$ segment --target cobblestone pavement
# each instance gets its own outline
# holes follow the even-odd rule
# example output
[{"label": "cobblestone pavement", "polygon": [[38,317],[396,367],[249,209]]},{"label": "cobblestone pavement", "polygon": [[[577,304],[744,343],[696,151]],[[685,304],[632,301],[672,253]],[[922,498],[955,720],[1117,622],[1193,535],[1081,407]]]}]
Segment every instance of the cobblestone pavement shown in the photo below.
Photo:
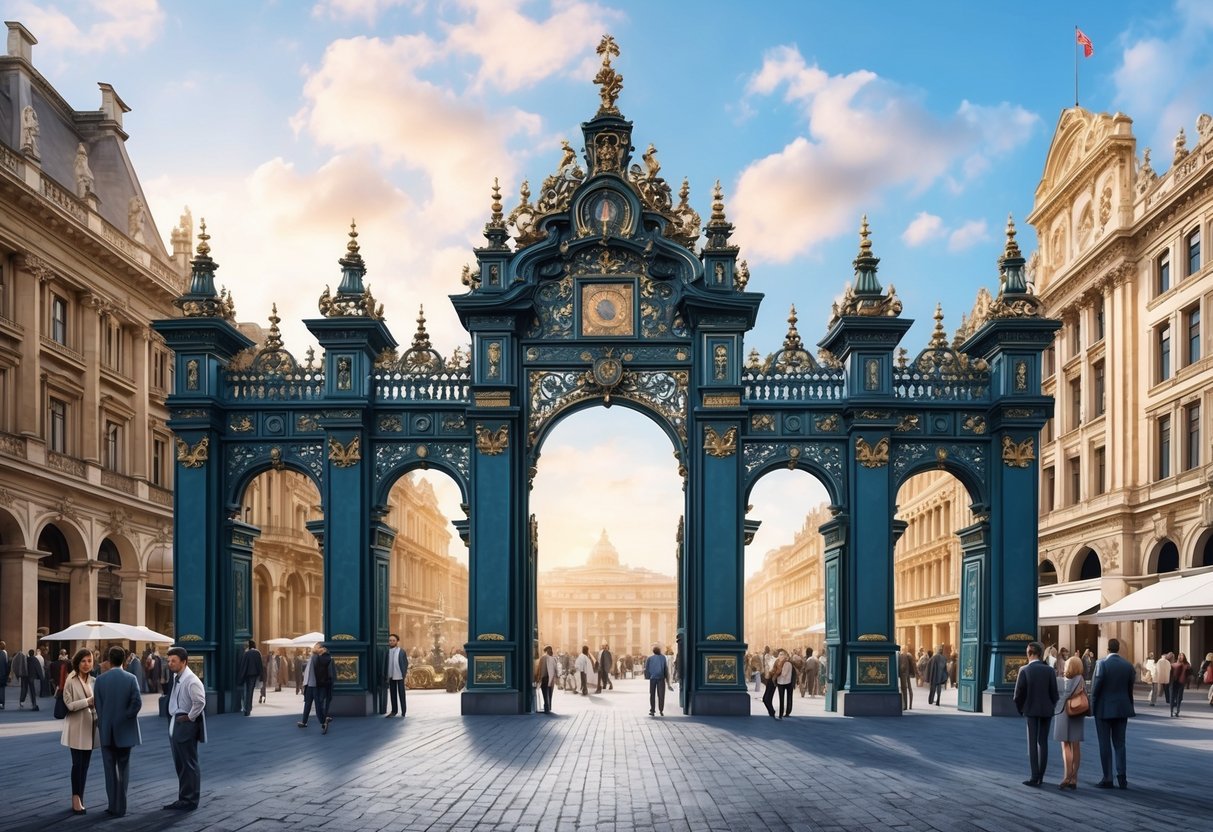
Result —
[{"label": "cobblestone pavement", "polygon": [[1078,792],[1058,791],[1062,765],[1059,745],[1051,746],[1047,788],[1028,789],[1025,731],[1021,720],[964,714],[922,704],[902,718],[851,719],[823,713],[821,699],[796,699],[792,719],[771,720],[756,699],[753,718],[690,718],[678,715],[672,698],[664,718],[647,716],[647,686],[642,680],[617,680],[614,691],[586,698],[557,692],[553,716],[461,717],[458,696],[438,692],[410,693],[408,719],[340,718],[323,737],[315,721],[304,731],[295,726],[302,699],[290,691],[274,694],[248,718],[229,714],[209,720],[211,741],[201,747],[202,804],[193,814],[160,810],[177,796],[165,725],[156,718],[155,696],[147,696],[141,721],[144,743],[132,753],[128,816],[107,820],[101,754],[94,753],[86,793],[87,817],[70,816],[69,759],[48,699],[39,713],[18,709],[15,687],[8,690],[8,709],[0,714],[0,830],[85,830],[100,820],[108,830],[586,830],[1038,830],[1052,832],[1068,823],[1108,830],[1209,828],[1207,801],[1213,764],[1213,713],[1202,691],[1189,690],[1183,718],[1171,719],[1163,702],[1151,709],[1141,696],[1128,733],[1130,790],[1095,791],[1100,770],[1092,723],[1088,723]]}]

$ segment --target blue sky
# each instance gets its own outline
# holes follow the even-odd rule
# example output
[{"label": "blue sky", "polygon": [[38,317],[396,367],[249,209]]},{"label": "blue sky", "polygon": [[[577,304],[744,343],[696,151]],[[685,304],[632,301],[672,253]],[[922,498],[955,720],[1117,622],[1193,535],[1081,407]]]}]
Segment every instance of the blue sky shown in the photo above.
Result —
[{"label": "blue sky", "polygon": [[[662,3],[493,0],[333,0],[190,3],[149,0],[14,1],[6,10],[39,37],[34,63],[77,110],[98,107],[97,81],[111,82],[128,105],[129,149],[164,237],[185,205],[208,220],[220,281],[234,289],[239,319],[263,321],[277,300],[289,349],[301,354],[309,340],[298,320],[316,315],[315,300],[326,283],[335,284],[349,218],[357,216],[370,280],[398,340],[409,341],[418,304],[425,303],[431,333],[444,353],[463,340],[446,295],[460,290],[459,272],[487,217],[492,176],[512,195],[524,177],[534,186],[556,166],[561,137],[580,147],[579,123],[597,108],[594,47],[608,30],[621,46],[622,112],[635,123],[635,145],[655,144],[667,179],[690,178],[693,204],[706,217],[712,181],[720,179],[752,277],[749,289],[767,294],[757,328],[747,343],[766,353],[781,342],[789,303],[797,303],[804,340],[820,338],[831,302],[851,275],[859,216],[869,213],[882,282],[894,282],[915,325],[904,342],[913,354],[927,340],[936,301],[953,328],[981,285],[994,289],[1005,215],[1027,216],[1060,112],[1074,102],[1075,24],[1093,40],[1095,55],[1080,61],[1081,103],[1089,109],[1130,114],[1140,146],[1153,145],[1155,166],[1167,163],[1171,138],[1213,107],[1213,3],[1041,2],[1019,4],[871,2]],[[551,434],[543,455],[610,460],[590,481],[620,481],[585,528],[544,535],[553,564],[579,560],[607,525],[625,560],[647,564],[667,556],[681,496],[671,470],[672,493],[645,502],[671,508],[625,530],[615,519],[636,508],[625,482],[656,460],[671,468],[670,448],[655,426],[617,416],[619,409],[581,414]],[[763,484],[753,513],[767,521],[748,559],[753,567],[767,548],[789,539],[819,491]],[[545,486],[542,461],[535,494],[542,528],[554,529],[573,506],[564,484]],[[1034,249],[1034,233],[1021,221],[1020,245]]]}]

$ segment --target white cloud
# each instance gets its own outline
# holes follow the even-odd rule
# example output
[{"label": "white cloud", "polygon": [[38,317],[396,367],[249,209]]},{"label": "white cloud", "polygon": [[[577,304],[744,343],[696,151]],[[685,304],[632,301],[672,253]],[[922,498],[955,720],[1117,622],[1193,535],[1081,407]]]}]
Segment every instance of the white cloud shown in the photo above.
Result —
[{"label": "white cloud", "polygon": [[908,246],[917,247],[931,240],[941,237],[945,232],[941,217],[923,211],[918,213],[902,233],[902,239]]},{"label": "white cloud", "polygon": [[948,250],[955,252],[964,250],[979,243],[990,239],[988,226],[985,220],[969,220],[948,234]]},{"label": "white cloud", "polygon": [[380,15],[389,9],[403,6],[418,12],[425,4],[425,0],[320,0],[312,9],[313,16],[344,20],[357,19],[373,25]]},{"label": "white cloud", "polygon": [[785,46],[770,50],[746,87],[749,97],[772,95],[784,87],[784,100],[799,107],[808,128],[780,150],[753,162],[742,172],[729,208],[736,216],[741,244],[752,259],[786,261],[811,249],[815,244],[854,228],[860,214],[879,205],[891,188],[919,192],[944,178],[960,159],[970,159],[963,167],[971,176],[982,171],[985,158],[1003,154],[1022,143],[1034,128],[1038,117],[1010,103],[986,108],[964,101],[950,117],[939,117],[928,111],[915,94],[866,71],[832,76],[817,66],[809,66],[795,47]]},{"label": "white cloud", "polygon": [[55,51],[62,53],[124,52],[146,46],[156,39],[163,27],[165,14],[158,0],[124,0],[118,3],[107,0],[68,0],[64,4],[38,3],[27,0],[17,0],[10,13],[13,19],[19,20],[43,43],[50,44]]}]

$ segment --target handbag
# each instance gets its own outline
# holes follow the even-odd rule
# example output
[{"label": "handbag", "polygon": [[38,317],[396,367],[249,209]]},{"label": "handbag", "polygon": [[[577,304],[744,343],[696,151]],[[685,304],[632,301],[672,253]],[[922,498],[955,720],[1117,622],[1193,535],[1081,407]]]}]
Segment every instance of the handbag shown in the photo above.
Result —
[{"label": "handbag", "polygon": [[1086,716],[1090,710],[1090,706],[1089,699],[1084,686],[1079,686],[1073,694],[1067,699],[1065,708],[1067,716],[1074,717]]},{"label": "handbag", "polygon": [[61,690],[56,693],[53,713],[54,719],[65,719],[68,713],[68,709],[63,698],[63,692]]}]

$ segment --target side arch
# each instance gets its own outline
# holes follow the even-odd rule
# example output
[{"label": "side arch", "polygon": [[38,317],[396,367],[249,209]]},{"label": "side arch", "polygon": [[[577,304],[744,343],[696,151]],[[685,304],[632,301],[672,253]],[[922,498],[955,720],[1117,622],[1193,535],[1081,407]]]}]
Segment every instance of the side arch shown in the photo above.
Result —
[{"label": "side arch", "polygon": [[[933,457],[923,457],[901,464],[894,463],[895,476],[891,491],[895,497],[904,485],[915,476],[934,471],[942,471],[951,475],[963,485],[970,500],[971,509],[976,513],[983,511],[990,505],[986,487],[984,470],[976,470],[970,463],[957,461],[950,453],[941,459],[937,454]],[[948,450],[943,446],[938,446],[937,450]]]},{"label": "side arch", "polygon": [[315,488],[320,497],[322,507],[324,502],[324,492],[321,479],[307,466],[294,459],[284,457],[278,464],[272,463],[267,456],[264,460],[243,469],[225,482],[225,507],[228,512],[238,511],[242,505],[247,489],[260,475],[277,470],[288,470],[305,476]]}]

